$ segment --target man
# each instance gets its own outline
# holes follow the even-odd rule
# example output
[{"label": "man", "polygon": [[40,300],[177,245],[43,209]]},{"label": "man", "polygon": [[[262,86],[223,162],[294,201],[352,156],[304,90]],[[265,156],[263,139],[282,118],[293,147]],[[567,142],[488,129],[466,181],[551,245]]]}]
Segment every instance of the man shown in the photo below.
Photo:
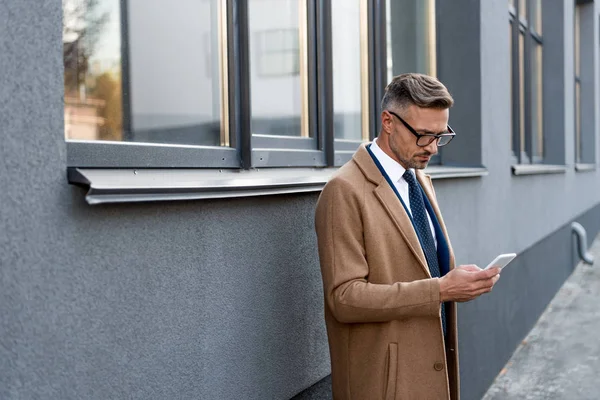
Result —
[{"label": "man", "polygon": [[316,224],[325,301],[325,314],[331,358],[333,395],[335,399],[459,399],[459,384],[455,302],[469,301],[490,290],[499,278],[497,268],[482,270],[475,265],[454,266],[454,257],[430,178],[422,172],[439,147],[448,143],[455,136],[448,124],[449,112],[453,100],[444,85],[434,78],[419,74],[404,74],[394,78],[387,87],[382,101],[381,132],[373,143],[361,146],[350,161],[340,169],[324,188],[317,205]]}]

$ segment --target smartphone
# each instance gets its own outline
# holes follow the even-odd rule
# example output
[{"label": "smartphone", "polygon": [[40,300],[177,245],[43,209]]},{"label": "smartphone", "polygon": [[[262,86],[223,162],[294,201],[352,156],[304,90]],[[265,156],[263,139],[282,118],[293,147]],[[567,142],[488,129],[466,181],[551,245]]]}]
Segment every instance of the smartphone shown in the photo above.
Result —
[{"label": "smartphone", "polygon": [[501,254],[496,257],[492,262],[487,265],[484,269],[487,269],[493,267],[498,267],[502,269],[507,265],[516,257],[516,253],[507,253],[505,254]]}]

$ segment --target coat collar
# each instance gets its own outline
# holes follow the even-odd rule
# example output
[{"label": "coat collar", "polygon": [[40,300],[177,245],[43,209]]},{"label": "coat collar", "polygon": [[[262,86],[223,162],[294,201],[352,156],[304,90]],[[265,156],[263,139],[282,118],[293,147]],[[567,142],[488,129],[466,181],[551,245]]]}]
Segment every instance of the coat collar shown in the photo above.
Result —
[{"label": "coat collar", "polygon": [[[373,183],[378,185],[382,182],[387,183],[368,152],[367,147],[370,143],[362,143],[353,156],[354,161],[367,179]],[[430,184],[429,175],[425,174],[422,170],[416,169],[414,171],[417,178],[423,188],[424,188]],[[427,196],[431,200],[430,192],[426,191]]]},{"label": "coat collar", "polygon": [[[407,214],[394,191],[391,187],[374,162],[366,147],[369,144],[362,144],[352,158],[367,180],[378,186],[374,190],[375,195],[381,203],[395,225],[418,261],[421,267],[428,277],[431,277],[425,256],[422,250],[420,243],[409,216]],[[416,176],[423,188],[428,187],[428,184],[423,184],[428,178],[421,170],[416,170]],[[431,201],[431,192],[427,189],[426,194]]]}]

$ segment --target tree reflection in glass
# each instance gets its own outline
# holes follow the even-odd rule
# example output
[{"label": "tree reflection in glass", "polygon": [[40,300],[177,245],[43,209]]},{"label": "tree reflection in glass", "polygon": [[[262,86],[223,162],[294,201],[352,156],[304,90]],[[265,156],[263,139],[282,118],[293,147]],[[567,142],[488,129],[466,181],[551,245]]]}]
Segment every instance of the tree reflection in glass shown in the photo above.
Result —
[{"label": "tree reflection in glass", "polygon": [[79,140],[122,140],[122,113],[120,31],[119,27],[120,13],[118,0],[63,0],[63,41],[65,104],[65,138]]}]

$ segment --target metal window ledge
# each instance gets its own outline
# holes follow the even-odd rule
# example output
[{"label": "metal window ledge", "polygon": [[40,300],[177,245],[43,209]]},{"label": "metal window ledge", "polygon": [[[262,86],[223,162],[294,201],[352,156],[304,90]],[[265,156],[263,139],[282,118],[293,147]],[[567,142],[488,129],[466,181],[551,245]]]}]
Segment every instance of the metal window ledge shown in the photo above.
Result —
[{"label": "metal window ledge", "polygon": [[590,163],[576,163],[575,166],[575,170],[578,172],[584,172],[595,171],[596,169],[596,164]]},{"label": "metal window ledge", "polygon": [[[337,168],[305,168],[245,170],[170,169],[96,169],[71,167],[67,170],[69,183],[87,188],[86,202],[92,204],[187,200],[243,197],[293,193],[316,192],[321,190]],[[432,166],[425,171],[434,179],[475,177],[487,175],[486,168],[471,168]]]},{"label": "metal window ledge", "polygon": [[567,166],[563,165],[534,164],[517,164],[512,166],[512,171],[515,176],[528,175],[551,174],[562,174],[567,172]]},{"label": "metal window ledge", "polygon": [[482,177],[488,175],[488,170],[484,167],[473,167],[453,166],[449,166],[441,165],[439,166],[431,166],[426,169],[425,172],[430,175],[432,179],[442,179],[465,178]]}]

